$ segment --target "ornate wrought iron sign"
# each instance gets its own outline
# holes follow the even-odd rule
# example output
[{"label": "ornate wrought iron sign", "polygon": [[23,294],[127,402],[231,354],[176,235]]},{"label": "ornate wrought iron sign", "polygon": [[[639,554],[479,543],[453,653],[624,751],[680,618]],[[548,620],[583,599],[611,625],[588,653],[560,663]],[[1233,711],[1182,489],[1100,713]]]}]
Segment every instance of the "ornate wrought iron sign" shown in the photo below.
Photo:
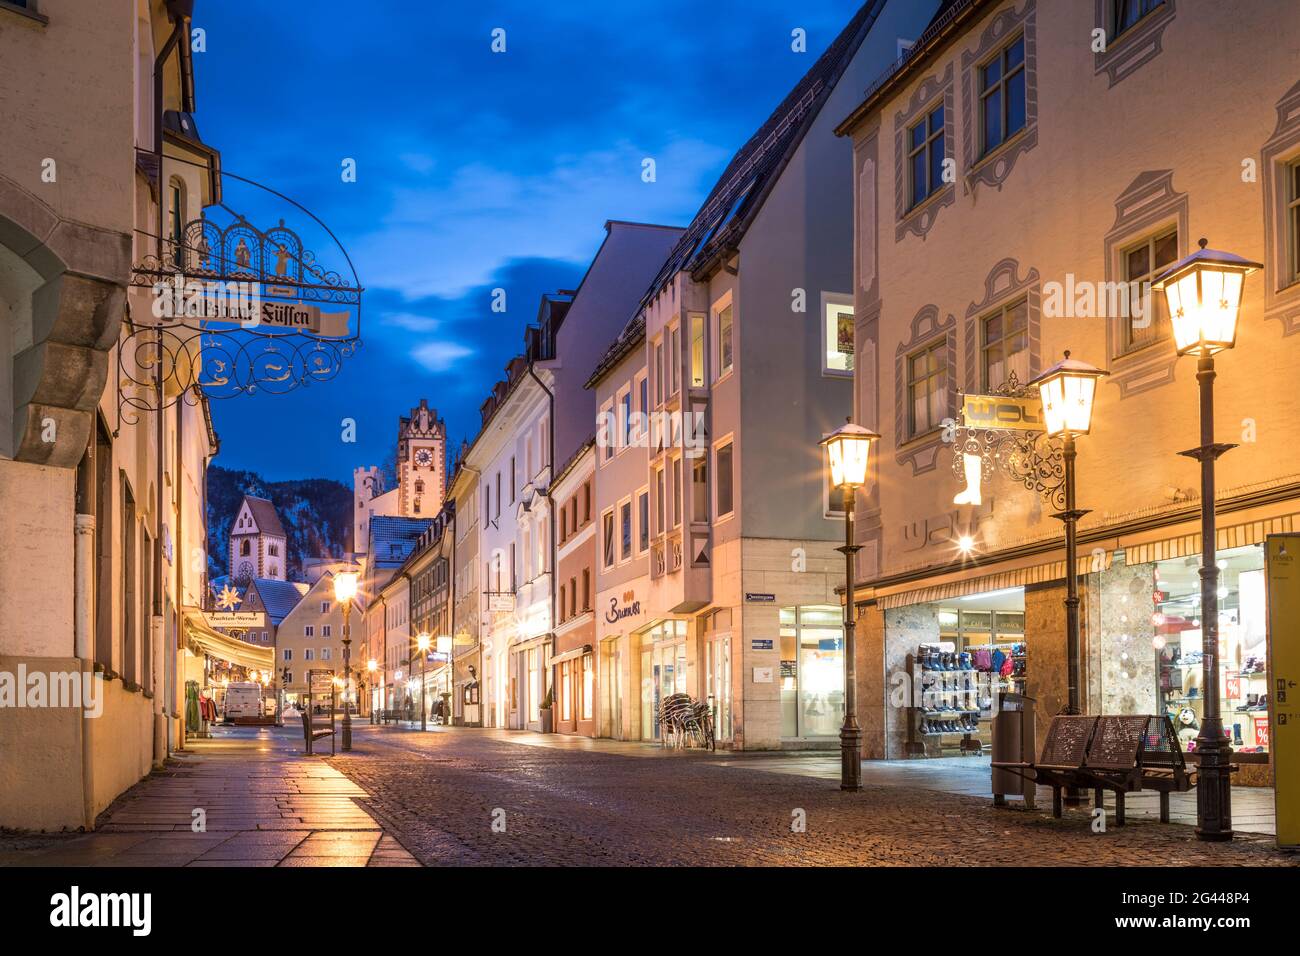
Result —
[{"label": "ornate wrought iron sign", "polygon": [[[158,409],[160,379],[163,409],[181,401],[196,404],[200,392],[208,398],[227,398],[261,392],[277,394],[332,379],[360,345],[361,288],[354,269],[350,280],[322,265],[284,220],[264,232],[222,204],[214,207],[160,243],[161,255],[147,255],[133,267],[132,286],[151,289],[152,315],[132,317],[119,344],[119,415],[129,423],[138,420],[138,412]],[[222,210],[231,217],[224,225],[209,214]]]},{"label": "ornate wrought iron sign", "polygon": [[1041,409],[1036,407],[1037,393],[1032,387],[1021,384],[1013,371],[1007,381],[987,395],[962,395],[963,421],[953,425],[953,473],[966,486],[954,499],[955,504],[980,504],[980,485],[1000,472],[1042,497],[1060,511],[1065,508],[1065,471],[1060,440],[1047,437],[1039,421]]}]

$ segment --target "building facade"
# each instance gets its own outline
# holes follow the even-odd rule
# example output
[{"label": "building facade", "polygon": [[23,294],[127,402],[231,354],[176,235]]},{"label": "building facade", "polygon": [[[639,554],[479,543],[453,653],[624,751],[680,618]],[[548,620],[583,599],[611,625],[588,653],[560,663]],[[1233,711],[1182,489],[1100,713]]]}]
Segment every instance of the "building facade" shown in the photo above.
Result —
[{"label": "building facade", "polygon": [[[711,704],[719,742],[738,749],[822,747],[834,744],[843,716],[843,644],[836,586],[842,582],[843,503],[824,477],[817,441],[852,412],[853,359],[851,152],[834,134],[834,126],[859,99],[861,91],[924,26],[930,12],[917,5],[866,3],[732,161],[642,297],[639,330],[623,335],[643,338],[644,372],[626,381],[596,382],[600,406],[615,422],[611,443],[597,453],[597,496],[600,506],[600,607],[614,617],[606,640],[619,630],[617,673],[626,674],[618,735],[652,740],[659,731],[655,715],[664,697],[679,692]],[[623,474],[618,461],[642,445],[648,458],[641,474]],[[643,590],[622,585],[649,559]]]},{"label": "building facade", "polygon": [[596,583],[596,525],[593,507],[595,452],[595,437],[587,441],[571,459],[559,467],[551,497],[558,514],[555,564],[558,581],[554,655],[552,659],[554,726],[555,732],[597,737],[597,653],[595,591]]},{"label": "building facade", "polygon": [[[82,693],[56,707],[0,707],[6,771],[0,778],[0,826],[30,829],[90,828],[109,802],[163,761],[170,750],[183,747],[186,608],[202,606],[207,590],[200,560],[208,542],[202,505],[206,464],[218,449],[205,401],[119,420],[119,384],[126,377],[147,390],[157,374],[116,345],[152,316],[149,289],[131,288],[133,262],[166,251],[156,224],[161,201],[172,220],[192,218],[214,198],[216,154],[179,124],[195,109],[186,41],[162,64],[163,102],[153,98],[153,61],[170,36],[187,37],[188,21],[161,2],[101,3],[69,0],[37,9],[0,8],[0,61],[6,65],[6,134],[0,141],[0,501],[21,503],[0,513],[0,595],[0,672],[42,674]],[[160,163],[154,135],[164,144]]]},{"label": "building facade", "polygon": [[[1229,7],[1201,0],[1133,5],[963,1],[946,3],[903,63],[880,79],[839,129],[852,140],[855,219],[855,420],[880,433],[867,493],[859,498],[860,695],[866,756],[958,754],[965,740],[987,746],[990,699],[1001,689],[1024,690],[1037,699],[1039,735],[1067,700],[1065,576],[1076,572],[1082,589],[1082,702],[1088,713],[1169,713],[1187,746],[1201,721],[1198,492],[1197,467],[1179,454],[1199,439],[1194,359],[1176,357],[1167,307],[1148,285],[1167,265],[1196,249],[1199,238],[1265,265],[1246,280],[1236,348],[1218,356],[1217,423],[1221,439],[1239,445],[1218,461],[1219,634],[1224,722],[1243,767],[1238,784],[1266,779],[1269,735],[1263,537],[1295,527],[1300,457],[1286,424],[1299,399],[1293,386],[1300,357],[1300,231],[1300,49],[1297,31],[1275,29],[1295,13],[1284,1]],[[1078,440],[1079,566],[1064,566],[1059,502],[972,445],[963,395],[1008,395],[1067,351],[1109,373],[1098,387],[1091,434]],[[969,699],[978,730],[942,733],[912,706],[891,705],[887,684],[928,652],[972,654],[985,689]],[[1192,90],[1198,117],[1213,117],[1213,135],[1188,116]],[[1106,37],[1101,51],[1075,41],[1083,34]]]}]

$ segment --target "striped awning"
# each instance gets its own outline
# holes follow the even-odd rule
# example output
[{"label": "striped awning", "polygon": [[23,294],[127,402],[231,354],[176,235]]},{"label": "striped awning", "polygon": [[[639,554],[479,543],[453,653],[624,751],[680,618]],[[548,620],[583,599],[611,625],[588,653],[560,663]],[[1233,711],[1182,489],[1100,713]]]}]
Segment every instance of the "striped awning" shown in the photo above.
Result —
[{"label": "striped awning", "polygon": [[[873,596],[868,587],[862,596],[874,599],[884,609],[938,601],[1061,580],[1065,578],[1065,562],[1063,558],[1034,564],[1030,559],[1023,566],[991,568],[984,573],[953,571],[936,574],[927,582],[914,582],[876,589]],[[1120,551],[1127,566],[1201,554],[1201,536],[1198,523],[1193,521],[1151,531],[1139,536],[1119,536],[1099,542],[1081,545],[1076,574],[1082,575],[1108,569]],[[1216,548],[1220,551],[1263,543],[1268,535],[1300,531],[1300,512],[1271,516],[1252,515],[1248,520],[1216,528]]]}]

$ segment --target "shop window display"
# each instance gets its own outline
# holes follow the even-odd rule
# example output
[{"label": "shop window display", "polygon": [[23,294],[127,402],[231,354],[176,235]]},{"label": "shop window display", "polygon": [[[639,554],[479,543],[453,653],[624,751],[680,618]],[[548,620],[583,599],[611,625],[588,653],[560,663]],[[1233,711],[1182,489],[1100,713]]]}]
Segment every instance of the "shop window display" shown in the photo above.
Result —
[{"label": "shop window display", "polygon": [[906,754],[910,756],[979,755],[991,746],[991,724],[1002,692],[1026,693],[1028,655],[1024,629],[1023,591],[1010,592],[974,595],[935,607],[939,632],[936,640],[923,641],[906,658],[914,699],[908,711]]},{"label": "shop window display", "polygon": [[780,666],[781,736],[787,738],[836,737],[842,727],[844,714],[844,657],[842,608],[830,605],[781,608],[780,614]]},{"label": "shop window display", "polygon": [[[1223,726],[1233,748],[1240,753],[1268,753],[1270,740],[1268,700],[1265,578],[1263,548],[1255,545],[1219,552],[1219,677]],[[1199,555],[1157,562],[1155,574],[1155,612],[1153,622],[1158,698],[1175,725],[1184,751],[1194,751],[1202,720],[1204,700],[1200,600]]]}]

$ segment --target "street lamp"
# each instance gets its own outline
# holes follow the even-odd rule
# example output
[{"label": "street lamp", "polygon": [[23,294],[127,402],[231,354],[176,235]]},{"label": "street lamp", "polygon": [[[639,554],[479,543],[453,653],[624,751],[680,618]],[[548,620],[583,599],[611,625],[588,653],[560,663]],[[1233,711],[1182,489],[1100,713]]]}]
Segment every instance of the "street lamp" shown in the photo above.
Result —
[{"label": "street lamp", "polygon": [[452,659],[453,639],[450,635],[442,634],[437,637],[437,650],[439,654],[444,656],[446,663],[447,695],[443,717],[444,728],[449,726],[450,722],[452,702],[451,698],[452,692]]},{"label": "street lamp", "polygon": [[1216,561],[1215,464],[1218,457],[1236,445],[1214,442],[1213,412],[1214,353],[1233,347],[1245,276],[1263,266],[1234,254],[1206,248],[1207,240],[1201,239],[1197,251],[1173,264],[1158,279],[1153,288],[1165,294],[1173,329],[1177,355],[1198,355],[1197,376],[1200,398],[1200,446],[1178,453],[1201,462],[1201,603],[1203,714],[1196,748],[1199,764],[1197,791],[1197,837],[1208,842],[1232,840],[1231,810],[1230,743],[1223,735],[1218,672],[1218,569]]},{"label": "street lamp", "polygon": [[370,722],[373,726],[376,722],[376,716],[374,703],[374,699],[378,665],[376,659],[372,658],[367,661],[367,671],[369,675],[368,681],[371,695],[370,714]]},{"label": "street lamp", "polygon": [[431,645],[431,638],[428,633],[422,632],[417,636],[417,644],[420,654],[421,669],[420,688],[421,714],[421,731],[427,730],[425,671],[428,651]]},{"label": "street lamp", "polygon": [[1051,437],[1064,439],[1065,511],[1054,514],[1065,526],[1067,596],[1064,601],[1067,621],[1067,667],[1068,685],[1066,714],[1081,714],[1080,687],[1080,628],[1077,574],[1077,522],[1090,510],[1076,508],[1075,437],[1090,433],[1097,381],[1108,372],[1070,357],[1070,351],[1066,349],[1063,360],[1050,367],[1029,383],[1038,387],[1042,404],[1046,432]]},{"label": "street lamp", "polygon": [[826,450],[832,485],[843,489],[846,521],[845,545],[839,549],[845,556],[846,580],[846,595],[844,621],[845,641],[845,712],[840,734],[841,748],[841,790],[862,790],[861,759],[861,731],[856,718],[856,702],[854,556],[861,548],[855,544],[854,524],[855,490],[865,484],[871,444],[881,436],[846,419],[846,424],[825,436],[820,443]]},{"label": "street lamp", "polygon": [[351,728],[350,709],[347,698],[347,689],[351,684],[350,665],[350,615],[351,605],[356,596],[358,576],[355,572],[344,572],[336,573],[333,580],[335,600],[343,606],[343,627],[342,638],[345,675],[343,727],[342,732],[342,750],[348,753],[351,749]]}]

